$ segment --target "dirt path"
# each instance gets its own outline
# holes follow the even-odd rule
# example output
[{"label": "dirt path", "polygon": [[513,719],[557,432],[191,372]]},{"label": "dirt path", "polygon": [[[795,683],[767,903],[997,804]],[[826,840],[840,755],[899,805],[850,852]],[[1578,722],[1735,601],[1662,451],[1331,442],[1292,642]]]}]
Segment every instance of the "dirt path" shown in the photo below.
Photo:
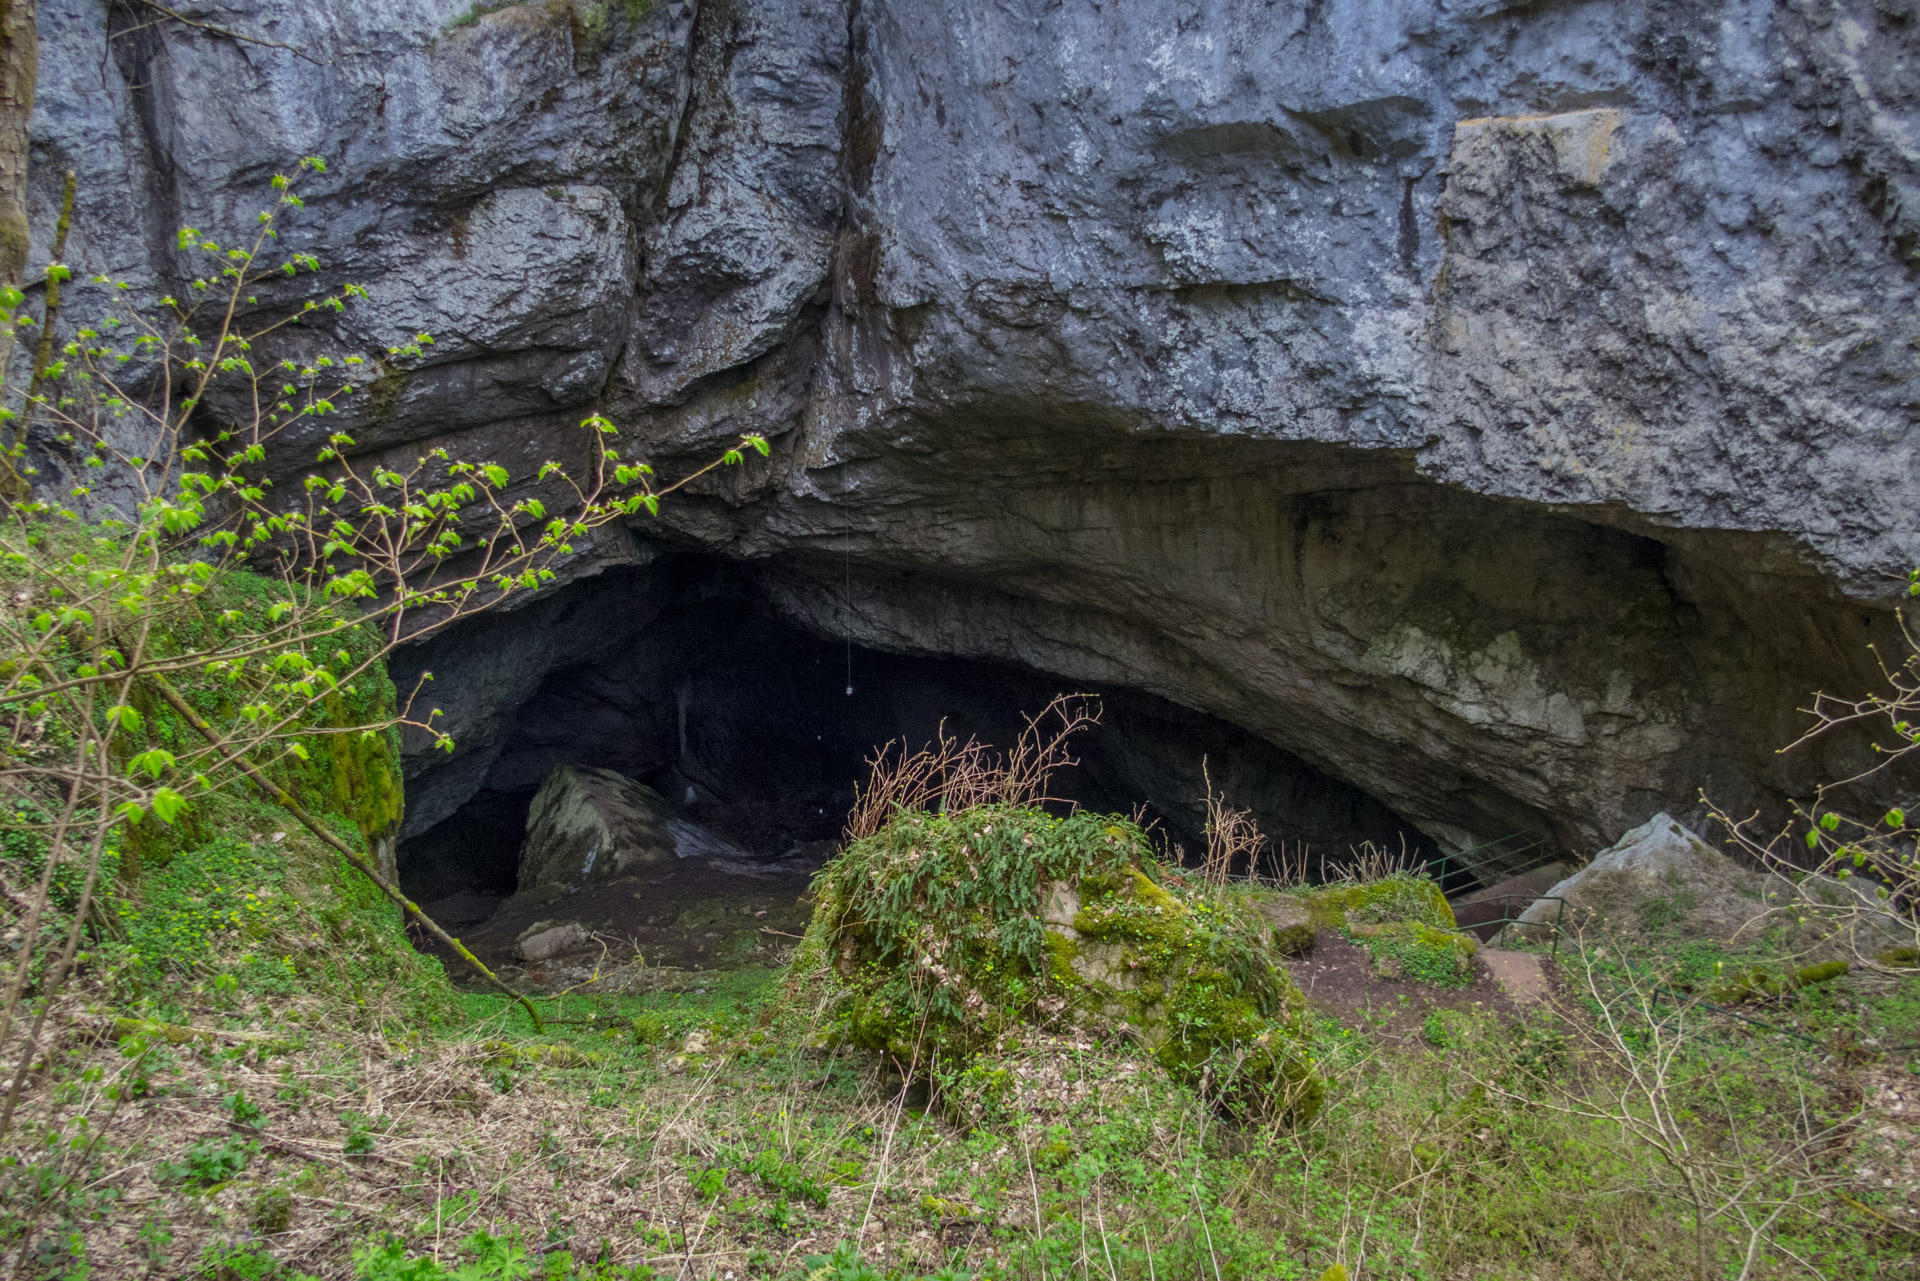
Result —
[{"label": "dirt path", "polygon": [[[1314,1008],[1346,1022],[1382,1022],[1382,1034],[1408,1040],[1419,1034],[1422,1022],[1435,1010],[1481,1010],[1511,1021],[1522,1017],[1527,1007],[1545,999],[1551,992],[1549,973],[1530,954],[1492,953],[1485,949],[1473,959],[1474,981],[1467,987],[1446,990],[1423,982],[1382,978],[1375,973],[1368,953],[1336,932],[1320,930],[1312,952],[1288,964],[1291,973]],[[1533,979],[1523,987],[1511,976],[1530,970]],[[1507,959],[1523,955],[1535,961],[1531,967]]]}]

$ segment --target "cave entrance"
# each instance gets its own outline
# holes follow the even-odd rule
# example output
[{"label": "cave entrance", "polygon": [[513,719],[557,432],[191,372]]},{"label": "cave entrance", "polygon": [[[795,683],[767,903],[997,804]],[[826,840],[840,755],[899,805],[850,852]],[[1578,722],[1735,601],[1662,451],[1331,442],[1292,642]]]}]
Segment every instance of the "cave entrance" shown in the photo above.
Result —
[{"label": "cave entrance", "polygon": [[[663,896],[733,898],[748,914],[772,912],[776,936],[796,933],[805,915],[787,911],[811,871],[831,852],[873,751],[892,740],[918,748],[942,733],[1004,746],[1058,693],[1094,693],[1102,705],[1101,721],[1072,740],[1079,763],[1054,775],[1050,790],[1065,801],[1105,812],[1140,813],[1174,850],[1202,851],[1207,778],[1234,806],[1250,809],[1271,843],[1310,849],[1335,866],[1363,841],[1422,861],[1438,853],[1431,841],[1377,799],[1235,726],[1138,690],[1085,688],[1021,666],[877,651],[818,636],[774,615],[747,579],[713,561],[692,561],[648,575],[649,600],[669,602],[644,623],[553,666],[512,713],[475,788],[449,817],[402,842],[398,858],[402,887],[492,962],[510,963],[520,915],[564,916],[577,905],[561,902],[513,912],[520,849],[533,797],[555,764],[606,768],[652,787],[686,819],[716,833],[751,858],[800,875],[792,885],[771,876],[727,882],[686,869],[671,888],[654,887],[617,905],[576,906],[609,918],[587,924],[637,941],[669,916],[702,937],[714,934],[701,911],[663,906]],[[699,950],[688,945],[676,954],[691,964]],[[493,920],[504,902],[512,919]]]}]

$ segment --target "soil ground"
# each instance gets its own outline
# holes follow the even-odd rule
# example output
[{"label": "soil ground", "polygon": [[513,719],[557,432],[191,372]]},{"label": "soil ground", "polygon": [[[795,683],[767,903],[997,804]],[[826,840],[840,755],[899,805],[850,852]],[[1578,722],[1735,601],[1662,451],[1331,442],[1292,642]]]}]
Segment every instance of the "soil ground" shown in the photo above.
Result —
[{"label": "soil ground", "polygon": [[[718,859],[684,859],[656,875],[626,877],[550,901],[532,903],[468,893],[422,905],[503,979],[543,993],[582,984],[596,972],[634,964],[636,957],[650,970],[704,972],[778,963],[804,931],[812,909],[803,895],[820,862],[803,858],[755,865]],[[590,947],[544,962],[524,965],[514,954],[515,943],[535,922],[578,921],[593,934]],[[445,947],[416,937],[424,950],[441,959],[454,983],[471,988],[470,973]]]},{"label": "soil ground", "polygon": [[[536,992],[594,989],[595,975],[622,968],[621,982],[630,986],[634,964],[653,973],[648,989],[668,989],[706,981],[693,976],[782,963],[805,929],[812,910],[805,891],[820,862],[800,859],[761,865],[688,858],[655,877],[629,877],[540,904],[469,893],[423,905],[505,980]],[[1509,1021],[1552,993],[1553,969],[1530,954],[1483,951],[1475,958],[1471,985],[1455,989],[1377,975],[1366,952],[1334,931],[1320,930],[1313,951],[1289,964],[1293,976],[1314,1007],[1337,1019],[1378,1025],[1386,1036],[1415,1037],[1427,1016],[1437,1010],[1484,1010]],[[542,963],[522,963],[514,954],[515,943],[534,923],[578,921],[593,934],[590,946]],[[469,970],[431,940],[416,940],[444,962],[455,984],[477,990]]]},{"label": "soil ground", "polygon": [[1474,958],[1472,983],[1464,988],[1444,989],[1417,980],[1384,978],[1376,973],[1367,952],[1334,931],[1319,930],[1313,951],[1289,963],[1292,975],[1312,1006],[1341,1021],[1374,1025],[1381,1036],[1406,1040],[1419,1036],[1424,1019],[1439,1009],[1486,1011],[1508,1020],[1521,1017],[1525,1009],[1488,965],[1485,950]]}]

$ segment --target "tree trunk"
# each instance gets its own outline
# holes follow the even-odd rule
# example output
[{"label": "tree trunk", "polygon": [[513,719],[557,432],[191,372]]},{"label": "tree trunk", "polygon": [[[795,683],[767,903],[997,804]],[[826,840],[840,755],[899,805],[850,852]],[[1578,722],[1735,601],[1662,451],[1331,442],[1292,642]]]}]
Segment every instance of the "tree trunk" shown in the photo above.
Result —
[{"label": "tree trunk", "polygon": [[29,238],[27,214],[28,127],[34,101],[37,73],[37,0],[0,0],[0,284],[20,285],[26,272]]}]

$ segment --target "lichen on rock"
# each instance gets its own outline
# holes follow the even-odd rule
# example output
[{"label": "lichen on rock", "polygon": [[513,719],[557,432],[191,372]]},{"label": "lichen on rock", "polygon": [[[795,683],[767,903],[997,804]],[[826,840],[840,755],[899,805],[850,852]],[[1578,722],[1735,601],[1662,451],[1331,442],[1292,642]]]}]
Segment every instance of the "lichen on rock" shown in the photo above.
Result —
[{"label": "lichen on rock", "polygon": [[1304,1000],[1279,960],[1266,919],[1241,892],[1196,892],[1162,870],[1139,827],[1124,818],[1080,813],[1062,819],[1033,808],[989,804],[946,815],[902,811],[880,832],[852,843],[815,880],[816,910],[789,979],[794,991],[820,989],[839,1034],[916,1072],[964,1061],[1024,1026],[1132,1035],[1168,1073],[1238,1114],[1311,1116],[1324,1089],[1299,1041]]}]

